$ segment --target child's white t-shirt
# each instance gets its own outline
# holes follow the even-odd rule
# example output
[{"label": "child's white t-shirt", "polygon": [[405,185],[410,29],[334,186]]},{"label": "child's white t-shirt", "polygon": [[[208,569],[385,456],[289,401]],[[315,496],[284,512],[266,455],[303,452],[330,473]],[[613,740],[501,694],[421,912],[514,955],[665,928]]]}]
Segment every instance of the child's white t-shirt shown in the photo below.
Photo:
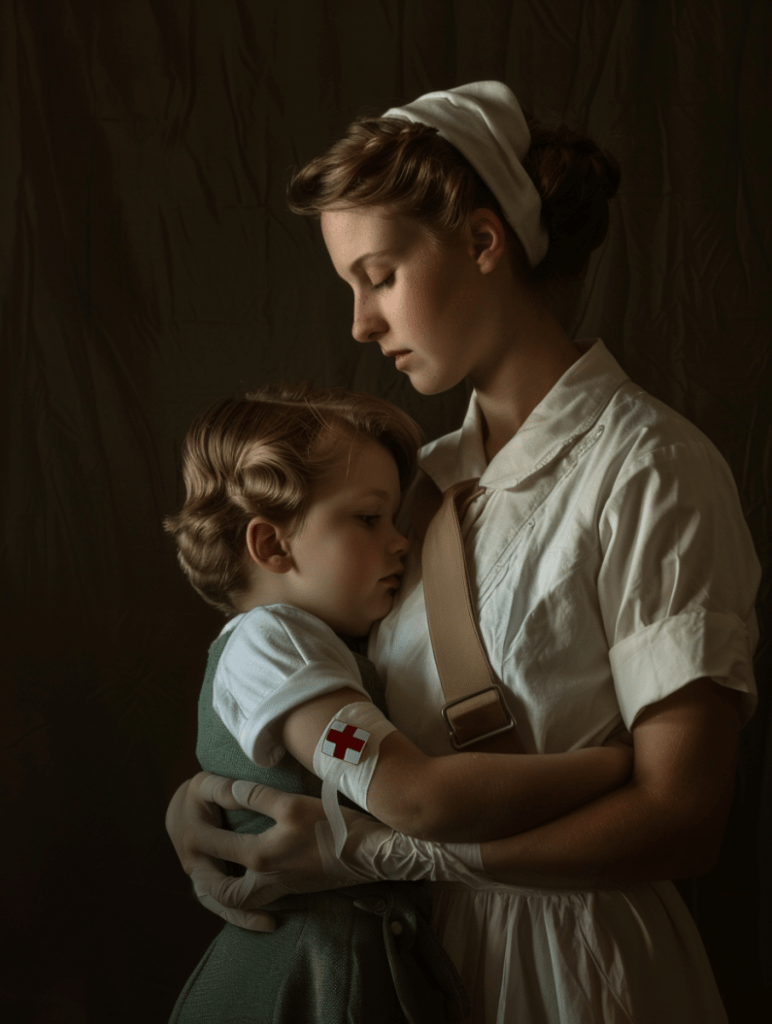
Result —
[{"label": "child's white t-shirt", "polygon": [[273,767],[287,752],[277,734],[279,721],[289,711],[310,699],[343,688],[355,689],[369,699],[353,654],[331,628],[312,614],[287,604],[274,604],[255,608],[236,616],[222,630],[231,634],[218,663],[213,686],[213,708],[249,758],[262,767]]}]

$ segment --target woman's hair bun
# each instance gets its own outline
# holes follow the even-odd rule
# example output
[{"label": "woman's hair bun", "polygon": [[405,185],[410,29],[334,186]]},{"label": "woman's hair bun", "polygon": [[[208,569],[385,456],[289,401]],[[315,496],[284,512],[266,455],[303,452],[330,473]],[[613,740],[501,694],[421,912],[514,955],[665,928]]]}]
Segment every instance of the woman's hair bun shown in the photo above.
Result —
[{"label": "woman's hair bun", "polygon": [[609,200],[615,196],[620,180],[620,168],[614,157],[588,138],[575,132],[564,124],[545,125],[528,116],[532,144],[522,163],[534,182],[542,201],[542,218],[550,236],[548,254],[537,269],[538,276],[546,280],[575,278],[585,272],[591,253],[605,240],[609,223]]}]

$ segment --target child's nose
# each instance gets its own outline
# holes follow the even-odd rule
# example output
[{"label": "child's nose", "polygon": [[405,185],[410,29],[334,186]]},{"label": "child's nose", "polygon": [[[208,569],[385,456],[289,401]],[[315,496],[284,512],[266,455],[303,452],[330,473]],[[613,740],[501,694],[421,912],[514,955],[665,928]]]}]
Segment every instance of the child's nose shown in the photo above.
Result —
[{"label": "child's nose", "polygon": [[405,554],[409,549],[410,544],[406,537],[396,531],[395,531],[393,540],[390,546],[392,551],[396,553],[401,553]]}]

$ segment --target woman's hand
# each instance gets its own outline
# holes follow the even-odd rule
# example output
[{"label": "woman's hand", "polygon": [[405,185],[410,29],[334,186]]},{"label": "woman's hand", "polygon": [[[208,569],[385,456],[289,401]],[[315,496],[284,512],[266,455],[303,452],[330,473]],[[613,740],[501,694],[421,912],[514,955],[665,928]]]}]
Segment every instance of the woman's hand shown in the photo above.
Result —
[{"label": "woman's hand", "polygon": [[251,840],[258,841],[260,836],[237,834],[223,828],[221,809],[236,809],[241,807],[232,795],[233,780],[202,772],[180,786],[170,802],[166,817],[166,827],[183,868],[191,878],[196,895],[204,906],[234,925],[252,930],[269,932],[275,930],[275,921],[267,914],[259,912],[250,906],[250,897],[261,887],[250,870],[241,878],[226,875],[224,860],[248,865]]},{"label": "woman's hand", "polygon": [[[317,823],[327,825],[321,801],[314,798],[286,793],[268,786],[233,780],[202,772],[178,788],[167,810],[166,826],[183,868],[191,878],[196,894],[203,905],[234,925],[256,931],[274,931],[276,921],[258,908],[289,893],[318,891],[364,880],[341,867],[333,878],[326,874],[317,837]],[[227,810],[244,809],[266,814],[278,823],[263,834],[237,833],[223,829],[220,808]],[[224,869],[224,860],[243,865],[247,872],[241,877],[228,876]],[[356,812],[343,809],[344,818],[351,822],[358,819],[373,820]]]},{"label": "woman's hand", "polygon": [[[258,908],[289,893],[317,891],[387,879],[409,881],[425,879],[459,882],[472,888],[495,885],[482,872],[479,844],[438,844],[412,839],[357,811],[341,808],[349,832],[341,860],[335,856],[332,832],[319,799],[287,793],[265,786],[202,773],[179,789],[170,806],[166,823],[183,866],[193,879],[195,891],[204,905],[237,926],[260,931],[272,931],[276,923]],[[219,808],[251,810],[272,817],[278,823],[260,835],[231,833],[219,828]],[[227,877],[217,858],[243,864],[247,870],[242,878]]]}]

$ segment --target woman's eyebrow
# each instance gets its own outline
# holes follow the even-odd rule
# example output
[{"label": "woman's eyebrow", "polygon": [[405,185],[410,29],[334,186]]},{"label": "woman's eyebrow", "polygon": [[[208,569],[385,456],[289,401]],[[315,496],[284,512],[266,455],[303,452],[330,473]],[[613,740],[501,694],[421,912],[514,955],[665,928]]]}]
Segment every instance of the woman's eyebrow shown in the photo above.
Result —
[{"label": "woman's eyebrow", "polygon": [[381,249],[383,250],[372,251],[362,254],[355,260],[351,264],[348,269],[348,273],[358,270],[366,260],[388,255],[393,251],[390,249]]}]

